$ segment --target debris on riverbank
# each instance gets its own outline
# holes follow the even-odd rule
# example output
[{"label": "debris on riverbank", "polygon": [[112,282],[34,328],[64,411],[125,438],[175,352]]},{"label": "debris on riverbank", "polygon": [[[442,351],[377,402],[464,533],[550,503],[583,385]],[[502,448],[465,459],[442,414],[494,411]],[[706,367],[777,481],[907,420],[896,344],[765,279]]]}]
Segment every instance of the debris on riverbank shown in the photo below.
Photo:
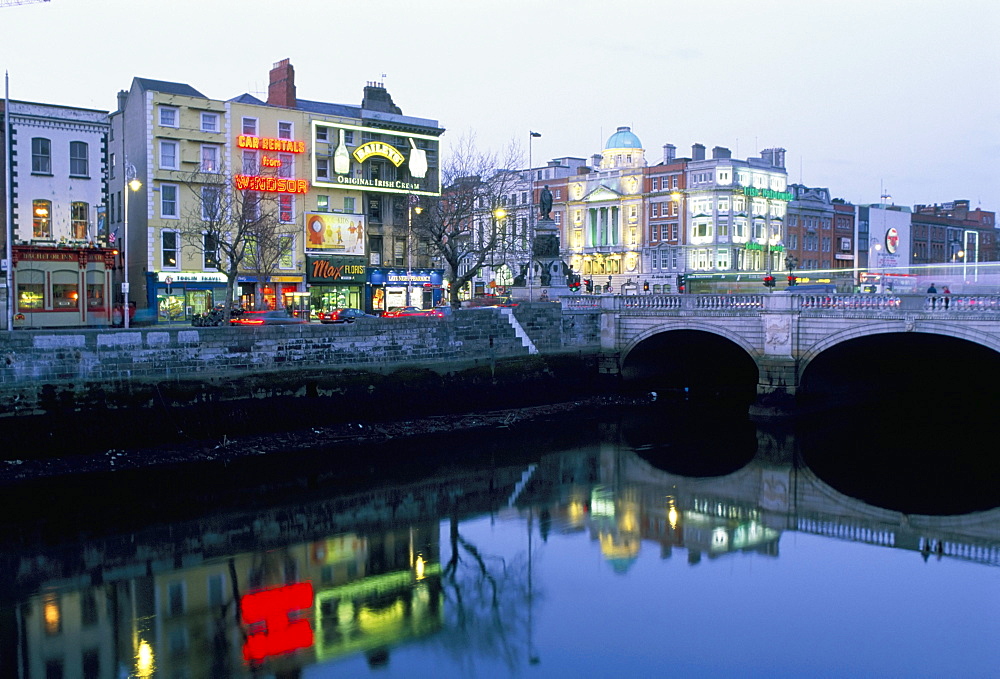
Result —
[{"label": "debris on riverbank", "polygon": [[225,436],[220,440],[205,440],[135,450],[111,449],[99,454],[58,457],[43,459],[0,461],[0,485],[9,485],[44,478],[139,469],[165,465],[174,466],[210,462],[224,462],[246,457],[307,450],[311,448],[351,447],[372,443],[384,443],[397,439],[489,428],[506,428],[556,415],[574,412],[587,413],[638,403],[645,400],[615,395],[607,395],[536,406],[429,416],[413,420],[357,422],[312,427],[302,430],[245,436]]}]

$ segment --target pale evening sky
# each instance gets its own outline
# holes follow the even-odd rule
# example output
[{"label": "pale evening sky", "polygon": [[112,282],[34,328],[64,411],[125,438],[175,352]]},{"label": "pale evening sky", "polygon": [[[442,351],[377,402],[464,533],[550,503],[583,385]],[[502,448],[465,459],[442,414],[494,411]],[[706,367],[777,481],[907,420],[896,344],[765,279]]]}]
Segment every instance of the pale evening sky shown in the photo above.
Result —
[{"label": "pale evening sky", "polygon": [[117,90],[128,88],[134,76],[188,83],[212,99],[227,99],[247,91],[265,97],[271,64],[290,57],[300,98],[358,105],[366,81],[382,81],[404,114],[439,120],[449,140],[473,132],[482,147],[497,149],[515,140],[527,161],[529,129],[543,134],[531,143],[533,165],[560,156],[591,157],[619,125],[629,125],[643,142],[650,165],[662,159],[662,144],[673,143],[684,157],[694,143],[728,147],[741,159],[773,146],[785,148],[790,181],[831,188],[832,195],[857,203],[878,202],[883,187],[898,205],[939,203],[964,197],[988,210],[1000,211],[1000,4],[994,0],[720,0],[710,3],[646,0],[612,3],[589,0],[385,0],[358,2],[331,0],[169,0],[58,0],[10,7],[0,0],[0,65],[8,72],[11,99],[112,110]]}]

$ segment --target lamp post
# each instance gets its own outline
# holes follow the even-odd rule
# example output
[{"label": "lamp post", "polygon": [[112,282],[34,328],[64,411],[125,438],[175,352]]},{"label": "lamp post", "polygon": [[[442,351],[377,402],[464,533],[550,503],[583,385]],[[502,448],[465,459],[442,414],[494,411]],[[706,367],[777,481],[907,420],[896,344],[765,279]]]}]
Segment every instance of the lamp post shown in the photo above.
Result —
[{"label": "lamp post", "polygon": [[412,273],[412,216],[415,211],[419,215],[422,211],[422,207],[418,205],[419,199],[416,195],[410,195],[408,201],[408,225],[406,245],[407,247],[407,282],[406,287],[407,291],[406,298],[406,306],[413,306],[411,299]]},{"label": "lamp post", "polygon": [[123,328],[130,328],[129,307],[129,285],[127,252],[128,236],[129,191],[138,192],[142,186],[142,182],[137,178],[135,166],[129,164],[126,157],[124,172],[125,185],[123,189],[123,235],[120,250],[122,255],[123,271],[123,281],[122,285],[123,301],[122,315],[123,319]]},{"label": "lamp post", "polygon": [[534,245],[534,171],[532,165],[532,143],[534,138],[541,137],[541,134],[533,131],[529,131],[529,179],[530,183],[529,192],[528,251],[528,284],[529,302],[533,301]]}]

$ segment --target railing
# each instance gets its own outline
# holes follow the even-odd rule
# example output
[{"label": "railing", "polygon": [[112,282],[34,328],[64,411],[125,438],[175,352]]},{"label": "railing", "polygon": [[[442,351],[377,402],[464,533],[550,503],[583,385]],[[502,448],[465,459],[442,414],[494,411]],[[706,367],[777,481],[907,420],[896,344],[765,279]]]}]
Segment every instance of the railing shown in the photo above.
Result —
[{"label": "railing", "polygon": [[636,311],[640,312],[721,311],[738,312],[791,311],[897,312],[904,311],[940,314],[994,314],[1000,317],[1000,295],[926,294],[898,294],[866,293],[844,294],[811,293],[805,294],[783,293],[753,294],[649,294],[627,295],[567,295],[559,298],[564,309],[574,311]]}]

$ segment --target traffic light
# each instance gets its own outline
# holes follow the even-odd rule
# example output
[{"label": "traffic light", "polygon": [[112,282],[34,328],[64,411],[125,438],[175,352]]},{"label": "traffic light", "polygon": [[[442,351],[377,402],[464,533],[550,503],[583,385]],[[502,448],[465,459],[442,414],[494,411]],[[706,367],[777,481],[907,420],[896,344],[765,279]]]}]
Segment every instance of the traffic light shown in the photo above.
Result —
[{"label": "traffic light", "polygon": [[686,274],[678,274],[676,278],[677,289],[678,293],[684,293],[686,288]]},{"label": "traffic light", "polygon": [[770,288],[775,286],[776,283],[774,277],[770,275],[766,275],[763,279],[763,285]]},{"label": "traffic light", "polygon": [[586,288],[587,293],[593,293],[593,280],[591,279],[584,279],[584,283]]},{"label": "traffic light", "polygon": [[791,274],[790,273],[787,277],[788,285],[790,287],[797,285],[797,277]]},{"label": "traffic light", "polygon": [[650,287],[648,281],[644,281],[643,284],[643,291],[645,292],[649,292]]}]

